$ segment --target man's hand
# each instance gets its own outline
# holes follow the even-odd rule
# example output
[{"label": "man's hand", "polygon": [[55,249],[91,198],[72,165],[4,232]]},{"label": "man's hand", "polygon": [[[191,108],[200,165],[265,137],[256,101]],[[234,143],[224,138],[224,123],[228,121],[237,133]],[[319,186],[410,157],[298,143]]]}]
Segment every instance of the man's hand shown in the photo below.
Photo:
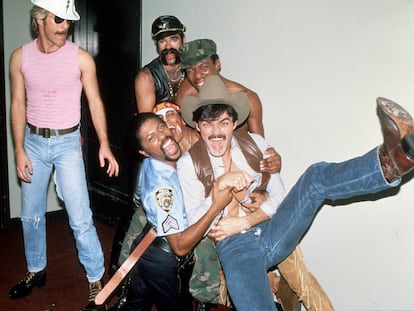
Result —
[{"label": "man's hand", "polygon": [[271,148],[266,149],[265,154],[268,155],[267,157],[260,162],[260,169],[263,173],[264,172],[266,171],[272,174],[277,173],[279,173],[281,169],[281,157],[272,146]]},{"label": "man's hand", "polygon": [[217,224],[213,226],[209,232],[208,236],[216,241],[220,241],[225,239],[230,236],[237,234],[250,227],[250,225],[246,218],[247,217],[223,217]]},{"label": "man's hand", "polygon": [[222,189],[230,188],[234,191],[237,192],[248,188],[253,181],[253,178],[250,176],[244,171],[232,171],[224,174],[217,179],[217,185],[219,190],[224,190]]},{"label": "man's hand", "polygon": [[111,177],[114,176],[118,176],[119,170],[119,165],[111,151],[108,145],[101,145],[99,152],[99,159],[100,167],[104,168],[105,164],[105,159],[108,163],[108,166],[106,172],[110,178]]},{"label": "man's hand", "polygon": [[31,162],[27,155],[24,151],[19,151],[21,152],[16,152],[15,156],[16,160],[16,166],[17,174],[18,178],[27,183],[31,183],[31,178],[28,176],[28,172],[31,176],[33,174],[33,170]]},{"label": "man's hand", "polygon": [[215,239],[216,242],[223,240],[228,237],[232,235],[240,233],[254,225],[255,225],[268,219],[268,217],[260,208],[261,204],[268,199],[269,195],[267,191],[255,191],[250,194],[250,203],[242,202],[237,197],[237,193],[232,192],[233,197],[239,202],[239,206],[246,212],[247,216],[240,217],[236,216],[229,217],[225,217],[221,219],[213,226],[209,232],[208,237]]},{"label": "man's hand", "polygon": [[255,211],[260,208],[261,204],[268,199],[269,195],[267,191],[255,191],[250,194],[250,203],[245,202],[245,203],[240,202],[240,206],[243,211],[247,214],[251,213]]},{"label": "man's hand", "polygon": [[217,213],[219,212],[229,204],[232,199],[231,192],[231,187],[227,186],[228,187],[224,187],[223,183],[221,186],[219,185],[217,180],[215,180],[213,185],[211,194],[212,196],[212,208],[214,208]]},{"label": "man's hand", "polygon": [[228,172],[224,174],[214,181],[212,192],[212,206],[220,210],[220,211],[230,203],[232,199],[232,192],[238,192],[248,187],[253,181],[253,180],[246,172],[242,171],[236,171],[234,172]]}]

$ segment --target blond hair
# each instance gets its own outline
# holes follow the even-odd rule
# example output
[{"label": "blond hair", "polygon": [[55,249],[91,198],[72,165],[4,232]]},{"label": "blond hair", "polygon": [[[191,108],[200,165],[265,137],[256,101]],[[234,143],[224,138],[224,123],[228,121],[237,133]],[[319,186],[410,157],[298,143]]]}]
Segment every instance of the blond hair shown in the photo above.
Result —
[{"label": "blond hair", "polygon": [[47,16],[49,12],[46,10],[42,8],[34,5],[30,11],[31,21],[31,31],[33,36],[36,37],[37,37],[39,33],[38,29],[38,25],[36,19],[45,19]]}]

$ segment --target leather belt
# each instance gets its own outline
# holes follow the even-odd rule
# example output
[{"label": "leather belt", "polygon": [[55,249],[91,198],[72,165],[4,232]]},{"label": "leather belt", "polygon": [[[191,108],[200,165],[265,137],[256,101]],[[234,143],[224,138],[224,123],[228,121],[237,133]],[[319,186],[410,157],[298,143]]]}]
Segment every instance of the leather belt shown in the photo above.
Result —
[{"label": "leather belt", "polygon": [[73,127],[65,129],[56,129],[44,128],[40,128],[36,127],[29,123],[27,123],[31,134],[36,134],[41,136],[45,138],[49,138],[52,136],[63,135],[71,133],[77,130],[79,125],[78,124]]},{"label": "leather belt", "polygon": [[152,245],[156,246],[164,251],[168,253],[174,254],[174,253],[171,248],[169,244],[167,239],[164,237],[158,237],[153,241]]}]

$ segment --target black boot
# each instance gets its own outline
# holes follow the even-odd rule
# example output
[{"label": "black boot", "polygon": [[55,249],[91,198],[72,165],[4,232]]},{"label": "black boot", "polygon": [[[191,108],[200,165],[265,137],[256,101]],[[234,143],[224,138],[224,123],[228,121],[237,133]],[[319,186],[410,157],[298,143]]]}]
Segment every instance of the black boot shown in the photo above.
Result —
[{"label": "black boot", "polygon": [[25,297],[30,294],[34,286],[40,287],[44,286],[46,282],[46,273],[45,268],[44,270],[37,272],[27,272],[25,276],[10,290],[9,295],[10,297],[14,299],[21,298]]}]

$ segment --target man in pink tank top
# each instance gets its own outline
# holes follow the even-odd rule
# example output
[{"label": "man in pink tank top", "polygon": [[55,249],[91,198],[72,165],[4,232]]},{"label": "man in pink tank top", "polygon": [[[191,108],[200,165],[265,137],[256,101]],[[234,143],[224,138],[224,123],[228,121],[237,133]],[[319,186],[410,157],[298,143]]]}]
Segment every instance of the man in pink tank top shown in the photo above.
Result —
[{"label": "man in pink tank top", "polygon": [[31,10],[31,27],[36,39],[15,50],[10,57],[10,73],[12,97],[11,110],[11,120],[15,150],[16,168],[18,177],[22,182],[22,210],[21,217],[27,266],[27,274],[10,290],[9,297],[14,298],[22,298],[30,294],[33,288],[44,286],[46,279],[46,226],[45,221],[47,190],[50,177],[53,171],[57,193],[64,202],[76,243],[79,260],[84,267],[89,284],[89,296],[87,310],[97,310],[93,300],[103,286],[104,257],[93,221],[89,200],[82,152],[79,126],[80,122],[81,94],[83,89],[86,95],[92,119],[99,141],[99,163],[102,168],[107,165],[106,173],[111,177],[118,175],[119,167],[109,145],[104,107],[99,93],[94,60],[88,53],[67,39],[72,23],[80,18],[74,4],[74,0],[31,0],[34,6]]}]

